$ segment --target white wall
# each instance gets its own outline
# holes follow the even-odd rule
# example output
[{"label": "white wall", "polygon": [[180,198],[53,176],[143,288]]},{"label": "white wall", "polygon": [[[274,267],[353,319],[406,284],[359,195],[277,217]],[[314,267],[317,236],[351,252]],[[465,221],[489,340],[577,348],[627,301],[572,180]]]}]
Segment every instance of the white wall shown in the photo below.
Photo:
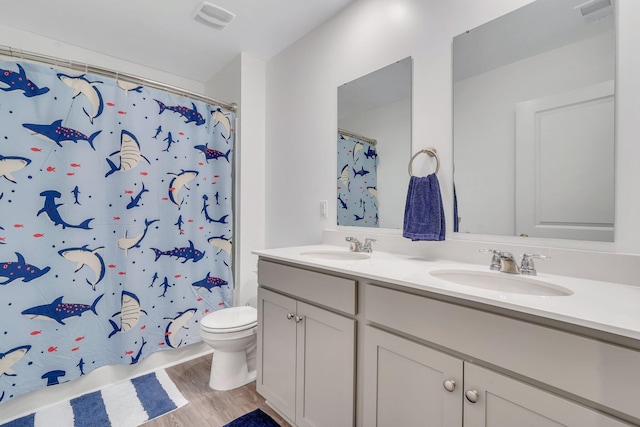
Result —
[{"label": "white wall", "polygon": [[236,177],[235,212],[238,223],[233,241],[237,266],[235,301],[236,305],[250,304],[256,306],[257,280],[256,272],[257,256],[250,254],[252,250],[264,247],[265,243],[265,178],[265,62],[246,54],[242,54],[237,57],[206,84],[205,91],[210,96],[238,104],[235,159]]},{"label": "white wall", "polygon": [[[408,10],[405,17],[399,17],[390,9],[396,2],[383,1],[358,1],[336,17],[267,62],[267,229],[266,240],[269,247],[321,242],[323,227],[335,227],[336,210],[335,177],[336,152],[334,143],[337,124],[337,86],[412,55],[412,28],[417,28],[418,22],[405,23],[418,17]],[[327,218],[322,218],[317,207],[320,200],[329,200],[330,208]],[[404,4],[411,6],[410,2],[397,2],[400,6]]]},{"label": "white wall", "polygon": [[[267,227],[266,242],[268,247],[316,243],[322,241],[322,228],[335,226],[335,151],[333,144],[336,121],[336,87],[407,56],[414,57],[413,87],[413,152],[431,145],[437,147],[442,163],[439,175],[447,217],[448,237],[452,238],[452,134],[451,43],[454,36],[527,4],[529,0],[359,0],[339,15],[267,62]],[[640,145],[636,141],[640,131],[640,56],[637,51],[640,40],[640,2],[633,0],[618,0],[618,26],[616,212],[616,242],[612,250],[620,252],[640,253],[640,169],[635,166],[640,158]],[[332,201],[328,221],[318,216],[317,203],[324,199]],[[491,236],[481,236],[487,241],[495,241]]]}]

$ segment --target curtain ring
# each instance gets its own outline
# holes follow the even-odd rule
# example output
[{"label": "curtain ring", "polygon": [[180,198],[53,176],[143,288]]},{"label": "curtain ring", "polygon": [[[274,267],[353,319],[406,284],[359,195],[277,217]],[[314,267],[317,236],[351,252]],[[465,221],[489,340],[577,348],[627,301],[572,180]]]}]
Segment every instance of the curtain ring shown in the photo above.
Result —
[{"label": "curtain ring", "polygon": [[436,168],[435,173],[436,175],[439,171],[440,165],[439,155],[438,157],[437,150],[433,147],[428,147],[430,148],[423,149],[415,153],[412,157],[409,163],[408,167],[408,171],[410,176],[413,176],[412,169],[412,164],[415,158],[419,155],[425,153],[423,154],[427,154],[431,157],[434,157],[436,160]]}]

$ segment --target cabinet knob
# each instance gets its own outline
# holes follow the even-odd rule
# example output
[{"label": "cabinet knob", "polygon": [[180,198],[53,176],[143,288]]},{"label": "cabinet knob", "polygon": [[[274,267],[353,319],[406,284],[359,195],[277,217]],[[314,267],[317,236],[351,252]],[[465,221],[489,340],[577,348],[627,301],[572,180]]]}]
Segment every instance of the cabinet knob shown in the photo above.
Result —
[{"label": "cabinet knob", "polygon": [[290,320],[294,318],[294,314],[292,313],[287,313],[287,315],[286,315],[288,320]]},{"label": "cabinet knob", "polygon": [[295,321],[296,323],[300,323],[303,319],[303,317],[301,316],[295,316]]},{"label": "cabinet knob", "polygon": [[443,382],[443,386],[445,390],[449,392],[453,392],[455,389],[456,384],[455,381],[451,380],[446,380]]},{"label": "cabinet knob", "polygon": [[475,403],[478,401],[479,397],[479,395],[477,391],[475,390],[468,390],[465,392],[465,396],[467,400],[471,403]]}]

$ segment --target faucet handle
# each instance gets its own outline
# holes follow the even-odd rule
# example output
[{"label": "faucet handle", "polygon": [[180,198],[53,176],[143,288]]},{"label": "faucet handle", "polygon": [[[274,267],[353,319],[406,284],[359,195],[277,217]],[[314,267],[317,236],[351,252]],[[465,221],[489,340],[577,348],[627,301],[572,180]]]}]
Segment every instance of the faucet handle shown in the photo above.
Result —
[{"label": "faucet handle", "polygon": [[485,249],[479,249],[479,252],[488,252],[492,253],[497,256],[499,256],[501,253],[501,251],[496,249],[489,249],[483,248]]},{"label": "faucet handle", "polygon": [[532,259],[535,258],[545,260],[549,259],[551,257],[544,255],[540,254],[528,253],[524,253],[522,256],[521,266],[520,270],[522,274],[535,276],[537,273],[534,263]]},{"label": "faucet handle", "polygon": [[354,252],[358,252],[362,249],[362,244],[356,237],[352,237],[350,236],[345,238],[346,241],[350,243],[350,251]]},{"label": "faucet handle", "polygon": [[489,252],[493,254],[493,256],[490,267],[491,270],[500,270],[501,266],[501,264],[500,257],[502,253],[500,250],[494,249],[479,249],[479,252]]},{"label": "faucet handle", "polygon": [[364,244],[362,246],[362,250],[365,252],[372,252],[372,248],[371,243],[375,242],[378,240],[371,238],[365,238]]}]

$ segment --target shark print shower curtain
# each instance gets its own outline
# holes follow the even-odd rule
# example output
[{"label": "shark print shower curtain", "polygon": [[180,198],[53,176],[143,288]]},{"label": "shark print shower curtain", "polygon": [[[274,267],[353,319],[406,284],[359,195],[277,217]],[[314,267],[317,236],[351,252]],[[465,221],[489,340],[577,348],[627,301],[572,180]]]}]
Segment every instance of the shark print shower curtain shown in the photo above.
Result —
[{"label": "shark print shower curtain", "polygon": [[0,61],[0,402],[32,390],[73,380],[103,365],[134,364],[155,351],[182,347],[200,340],[198,321],[209,312],[232,305],[232,193],[233,113],[201,102],[100,76],[67,72],[35,64]]},{"label": "shark print shower curtain", "polygon": [[344,135],[338,132],[338,184],[337,224],[343,226],[378,227],[377,169],[378,157],[375,146],[355,137]]}]

